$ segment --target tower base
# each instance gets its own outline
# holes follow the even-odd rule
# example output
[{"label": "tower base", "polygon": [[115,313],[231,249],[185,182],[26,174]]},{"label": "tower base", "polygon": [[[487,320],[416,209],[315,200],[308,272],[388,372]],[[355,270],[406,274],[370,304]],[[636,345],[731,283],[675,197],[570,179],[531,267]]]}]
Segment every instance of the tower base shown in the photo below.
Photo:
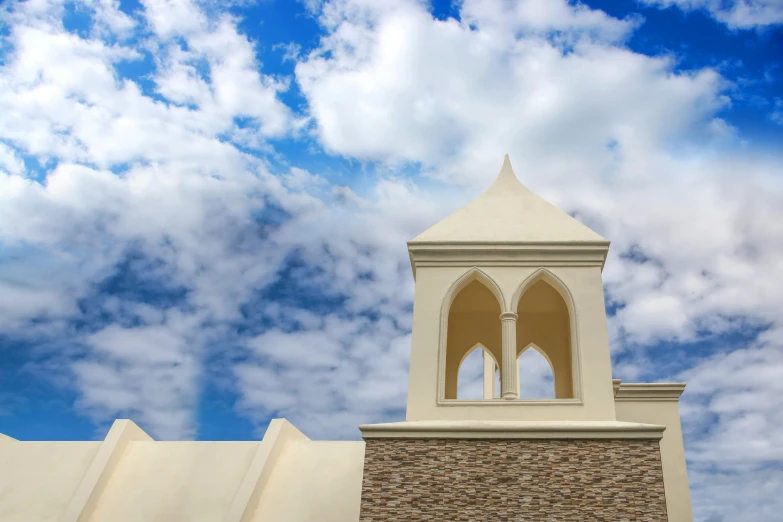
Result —
[{"label": "tower base", "polygon": [[427,521],[578,521],[595,520],[649,522],[666,522],[667,518],[659,443],[663,427],[625,423],[470,423],[437,423],[411,422],[361,427],[366,443],[360,518],[361,522]]}]

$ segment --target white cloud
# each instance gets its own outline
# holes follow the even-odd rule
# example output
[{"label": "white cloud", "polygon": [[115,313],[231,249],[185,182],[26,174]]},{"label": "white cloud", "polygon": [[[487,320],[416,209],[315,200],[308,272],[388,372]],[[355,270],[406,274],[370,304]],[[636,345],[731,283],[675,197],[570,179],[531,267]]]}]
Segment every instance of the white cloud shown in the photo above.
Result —
[{"label": "white cloud", "polygon": [[783,1],[779,0],[643,0],[647,4],[654,5],[664,8],[675,6],[685,11],[704,10],[716,19],[733,29],[740,29],[763,28],[783,23]]},{"label": "white cloud", "polygon": [[[688,132],[710,133],[710,129],[693,126],[726,102],[720,94],[721,77],[711,69],[675,74],[671,59],[645,57],[591,35],[627,31],[631,26],[603,15],[546,15],[526,33],[522,29],[529,21],[521,10],[489,9],[487,5],[508,6],[512,3],[466,3],[462,10],[469,13],[476,29],[471,31],[468,21],[438,21],[414,2],[399,2],[388,14],[367,20],[362,10],[345,8],[340,19],[334,6],[323,24],[334,29],[295,71],[317,126],[317,134],[327,149],[360,158],[412,161],[438,166],[442,174],[479,184],[489,181],[504,153],[514,153],[515,165],[529,182],[527,172],[547,168],[536,176],[569,170],[606,167],[611,158],[604,146],[616,140],[645,152]],[[570,45],[547,36],[554,30],[570,35]],[[548,12],[547,5],[561,2],[531,3],[529,7]],[[568,144],[569,155],[562,155],[562,144]],[[564,53],[564,47],[573,47],[573,52]]]},{"label": "white cloud", "polygon": [[[377,337],[366,347],[368,357],[392,338],[407,336],[411,284],[404,243],[439,210],[427,207],[412,185],[391,178],[376,185],[373,200],[337,198],[330,208],[307,192],[319,193],[329,201],[334,200],[324,179],[296,167],[279,179],[269,174],[265,163],[221,139],[221,133],[232,129],[234,117],[253,117],[260,123],[250,132],[257,138],[289,131],[294,124],[289,111],[275,97],[282,85],[259,74],[252,46],[227,17],[187,33],[188,50],[163,39],[152,44],[163,51],[151,81],[171,104],[156,100],[135,83],[117,78],[118,61],[137,58],[144,49],[116,46],[66,33],[54,20],[21,14],[11,32],[12,55],[0,75],[0,99],[13,117],[0,124],[0,136],[28,154],[53,159],[42,183],[30,177],[11,152],[8,173],[0,174],[0,239],[6,246],[25,250],[27,266],[3,264],[3,330],[20,336],[32,318],[64,321],[81,318],[80,300],[96,300],[113,322],[91,336],[69,339],[86,347],[85,359],[72,365],[81,409],[99,420],[122,414],[134,415],[155,435],[164,438],[188,437],[194,434],[193,409],[204,374],[202,359],[210,352],[211,324],[241,320],[240,307],[269,283],[290,251],[297,250],[306,262],[323,270],[313,283],[336,295],[350,294],[348,314],[380,312],[389,338]],[[140,275],[158,284],[186,292],[179,302],[150,307],[134,301],[145,296],[95,297],[96,284],[111,276],[130,251],[144,257]],[[260,218],[272,205],[289,214],[278,230]],[[405,370],[386,384],[397,400],[404,392]],[[396,364],[406,365],[407,350],[396,350]],[[376,320],[363,320],[362,327],[369,337]],[[340,344],[349,330],[337,329],[332,332]],[[365,395],[376,393],[369,381],[364,381]],[[410,206],[410,212],[398,217],[399,205]],[[69,335],[66,323],[60,323],[59,335]],[[209,78],[196,71],[207,63]],[[293,316],[308,316],[305,310],[291,310]],[[318,429],[333,423],[324,416]],[[53,54],[42,51],[47,46],[57,47]],[[337,432],[357,423],[347,421]],[[358,272],[369,276],[357,283]],[[121,175],[109,169],[123,167]]]},{"label": "white cloud", "polygon": [[[225,164],[227,154],[236,156],[236,151],[213,138],[235,128],[235,117],[246,117],[259,138],[278,137],[290,131],[294,123],[291,112],[275,95],[287,87],[276,79],[259,73],[252,45],[244,35],[239,34],[230,18],[222,17],[187,36],[189,51],[183,51],[179,43],[166,41],[146,42],[162,62],[152,80],[159,85],[159,93],[178,103],[193,103],[197,107],[170,105],[143,94],[138,84],[120,78],[117,67],[122,62],[141,60],[145,50],[116,44],[110,46],[97,38],[86,39],[65,31],[54,21],[46,23],[23,12],[16,15],[11,33],[12,57],[0,77],[0,110],[5,116],[0,124],[0,134],[32,154],[74,161],[94,163],[104,167],[140,160],[161,161],[177,159],[205,166]],[[193,66],[204,61],[211,81],[207,83]]]},{"label": "white cloud", "polygon": [[[146,277],[158,277],[162,284],[186,291],[183,304],[192,330],[186,333],[132,302],[116,304],[100,296],[106,313],[117,319],[111,305],[141,322],[138,327],[107,326],[94,337],[69,339],[87,344],[87,358],[73,366],[82,407],[100,418],[130,411],[140,417],[153,434],[168,438],[193,435],[192,411],[199,388],[202,353],[192,348],[204,343],[210,332],[201,322],[235,320],[241,304],[274,273],[286,251],[272,247],[274,240],[253,217],[273,203],[292,213],[317,203],[303,192],[286,190],[259,159],[246,155],[221,135],[236,132],[235,118],[245,118],[259,147],[268,138],[292,131],[293,113],[276,97],[285,83],[260,73],[252,43],[238,32],[232,20],[221,15],[200,25],[177,18],[179,34],[187,34],[187,53],[176,43],[154,37],[132,45],[122,38],[110,45],[102,38],[112,31],[126,32],[148,15],[155,24],[167,18],[149,9],[132,18],[117,10],[116,1],[75,6],[87,11],[98,25],[87,37],[65,32],[60,21],[62,5],[31,2],[13,6],[8,18],[12,23],[7,42],[9,53],[0,71],[0,136],[4,140],[0,154],[0,236],[5,252],[21,252],[23,263],[4,256],[0,304],[3,332],[16,336],[30,335],[30,319],[60,321],[58,335],[73,336],[64,320],[81,318],[80,300],[94,300],[97,287],[132,250],[147,259]],[[167,103],[119,74],[123,62],[140,60],[148,48],[157,49],[162,61],[149,77],[173,103]],[[171,67],[206,64],[207,79],[187,68],[195,90],[167,80]],[[39,182],[39,173],[26,171],[18,151],[36,158],[47,172]],[[189,17],[208,20],[199,6],[182,5]],[[179,362],[161,365],[154,356],[168,355]],[[156,333],[156,328],[171,332],[169,338]],[[38,325],[38,333],[53,331]]]},{"label": "white cloud", "polygon": [[149,23],[158,36],[165,39],[176,35],[181,35],[185,36],[205,30],[207,25],[207,17],[195,2],[188,0],[144,0],[145,15]]},{"label": "white cloud", "polygon": [[[25,327],[30,317],[53,319],[71,316],[76,312],[76,308],[72,300],[66,296],[66,289],[61,287],[51,288],[51,283],[35,285],[27,281],[21,281],[7,280],[8,274],[0,281],[0,330],[7,332]],[[10,270],[6,265],[5,270]]]},{"label": "white cloud", "polygon": [[244,395],[240,406],[261,422],[271,416],[285,416],[307,433],[317,433],[319,438],[356,438],[359,424],[387,419],[390,414],[402,420],[405,396],[410,336],[394,326],[390,320],[344,319],[331,315],[325,317],[313,328],[287,333],[272,329],[249,342],[252,353],[250,361],[237,365],[235,372]]},{"label": "white cloud", "polygon": [[[706,429],[709,434],[692,446],[690,458],[697,464],[721,464],[732,470],[759,467],[770,461],[783,462],[783,413],[778,406],[778,398],[783,390],[783,331],[778,327],[764,333],[754,345],[721,353],[701,362],[682,375],[689,383],[684,409],[688,414],[685,420],[692,420],[690,430]],[[718,425],[710,422],[711,415],[718,417]],[[742,444],[741,452],[734,449],[738,443]]]},{"label": "white cloud", "polygon": [[780,513],[783,508],[783,500],[779,494],[783,483],[783,474],[778,466],[746,474],[713,472],[709,473],[689,471],[689,480],[691,484],[692,505],[698,521],[703,522],[731,522],[737,520],[774,521],[780,518]]},{"label": "white cloud", "polygon": [[24,163],[22,159],[17,152],[17,151],[3,143],[0,143],[0,173],[4,172],[10,174],[20,175],[25,171]]},{"label": "white cloud", "polygon": [[[318,269],[296,272],[284,283],[300,296],[301,306],[286,306],[265,301],[260,317],[277,326],[248,341],[249,359],[236,367],[238,387],[242,395],[241,408],[254,419],[262,421],[273,415],[286,416],[306,433],[319,438],[356,438],[358,424],[404,417],[410,338],[413,285],[405,242],[436,216],[444,202],[438,198],[429,206],[422,193],[406,182],[389,179],[378,182],[366,198],[353,195],[288,222],[281,233],[288,251],[297,252],[305,266]],[[343,298],[342,304],[330,305],[324,313],[308,311],[308,304],[319,309],[319,299]]]},{"label": "white cloud", "polygon": [[90,412],[100,421],[115,415],[128,416],[138,420],[142,426],[151,426],[159,438],[174,439],[193,436],[195,429],[193,405],[198,395],[200,365],[199,361],[200,341],[192,332],[197,332],[198,319],[173,313],[166,319],[166,324],[127,328],[111,325],[87,337],[86,343],[93,349],[89,360],[73,363],[73,370],[80,383],[83,393],[77,404]]},{"label": "white cloud", "polygon": [[482,32],[486,30],[494,37],[513,38],[521,34],[534,35],[549,35],[556,34],[556,40],[573,43],[583,38],[600,41],[615,42],[624,40],[640,21],[632,17],[625,20],[616,19],[597,9],[593,9],[581,4],[570,4],[564,1],[529,0],[518,2],[468,0],[462,4],[460,13],[462,21],[466,24],[472,24]]},{"label": "white cloud", "polygon": [[726,347],[726,351],[705,360],[680,376],[689,382],[681,407],[685,432],[688,441],[689,474],[695,511],[706,520],[727,521],[745,519],[772,521],[778,519],[783,502],[777,492],[783,484],[781,469],[783,465],[783,414],[779,406],[779,398],[783,390],[783,335],[779,326],[764,333],[756,343],[746,348]]}]

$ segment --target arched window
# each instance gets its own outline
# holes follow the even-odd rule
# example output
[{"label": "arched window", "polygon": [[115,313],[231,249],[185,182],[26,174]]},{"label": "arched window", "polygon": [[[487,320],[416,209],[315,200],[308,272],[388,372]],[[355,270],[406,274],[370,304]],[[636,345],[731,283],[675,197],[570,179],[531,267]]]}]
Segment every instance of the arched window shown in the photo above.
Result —
[{"label": "arched window", "polygon": [[[458,374],[457,391],[457,399],[492,399],[495,395],[495,379],[499,377],[499,373],[495,370],[497,366],[491,354],[485,350],[483,346],[477,344],[465,357],[460,366]],[[489,368],[489,372],[487,372],[487,364]]]},{"label": "arched window", "polygon": [[555,398],[554,375],[552,367],[550,363],[536,345],[530,345],[522,351],[518,358],[518,369],[519,397],[523,399],[532,399]]},{"label": "arched window", "polygon": [[[458,395],[458,387],[460,367],[471,351],[479,345],[490,354],[497,365],[501,358],[502,336],[500,316],[502,310],[499,292],[496,285],[483,273],[475,269],[465,275],[457,285],[458,290],[451,300],[448,310],[446,328],[445,373],[444,399],[456,399]],[[484,395],[478,394],[479,399]],[[480,349],[477,353],[482,354]]]},{"label": "arched window", "polygon": [[555,398],[574,398],[574,390],[572,359],[572,349],[571,320],[568,306],[562,292],[568,295],[563,286],[547,270],[542,270],[530,280],[525,282],[521,288],[521,294],[517,302],[517,334],[516,344],[519,354],[533,344],[549,363],[553,371]]}]

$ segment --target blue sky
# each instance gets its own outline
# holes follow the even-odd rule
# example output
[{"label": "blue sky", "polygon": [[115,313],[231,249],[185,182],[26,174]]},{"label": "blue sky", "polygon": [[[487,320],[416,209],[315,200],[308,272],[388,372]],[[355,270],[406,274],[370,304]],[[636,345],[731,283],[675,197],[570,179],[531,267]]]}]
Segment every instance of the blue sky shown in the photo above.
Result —
[{"label": "blue sky", "polygon": [[413,283],[404,243],[474,197],[493,180],[506,152],[523,183],[613,241],[604,276],[615,376],[627,381],[686,380],[689,384],[681,406],[697,520],[773,520],[782,508],[783,419],[778,398],[783,391],[783,292],[775,282],[783,279],[783,5],[779,0],[497,1],[332,0],[211,2],[29,0],[0,8],[0,432],[25,440],[102,438],[113,418],[130,417],[157,438],[217,440],[260,437],[271,418],[284,416],[313,438],[357,438],[360,423],[404,418]]}]

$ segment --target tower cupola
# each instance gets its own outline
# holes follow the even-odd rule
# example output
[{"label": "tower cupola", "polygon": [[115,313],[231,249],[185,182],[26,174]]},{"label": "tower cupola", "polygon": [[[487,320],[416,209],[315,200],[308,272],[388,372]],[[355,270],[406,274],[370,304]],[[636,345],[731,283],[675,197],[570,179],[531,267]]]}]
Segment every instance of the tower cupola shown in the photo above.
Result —
[{"label": "tower cupola", "polygon": [[[407,419],[412,420],[432,419],[477,420],[527,419],[532,420],[614,420],[614,405],[601,273],[610,242],[529,190],[517,179],[507,155],[496,180],[484,193],[407,243],[416,282]],[[538,352],[552,368],[554,393],[550,399],[520,397],[519,357],[529,349]],[[467,400],[458,396],[460,369],[468,355],[480,349],[484,360],[484,398]],[[500,381],[499,390],[493,389],[497,374]]]}]

